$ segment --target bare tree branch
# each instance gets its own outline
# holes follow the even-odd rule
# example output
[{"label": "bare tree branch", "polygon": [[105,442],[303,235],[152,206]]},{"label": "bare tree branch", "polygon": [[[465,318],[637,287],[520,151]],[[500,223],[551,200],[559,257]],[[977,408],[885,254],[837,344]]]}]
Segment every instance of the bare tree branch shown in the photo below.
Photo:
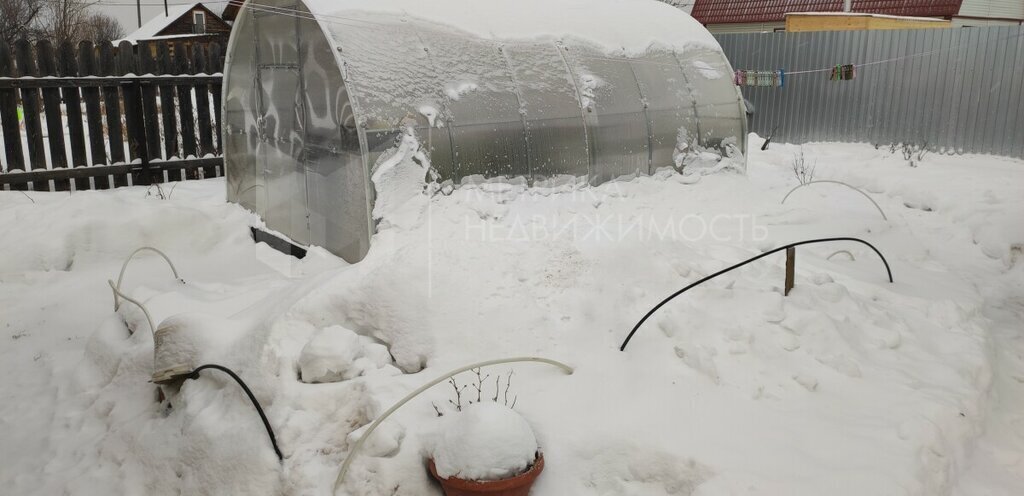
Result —
[{"label": "bare tree branch", "polygon": [[86,40],[96,42],[110,41],[122,38],[125,34],[124,30],[118,20],[106,14],[97,12],[89,14],[85,19],[82,29],[82,41]]},{"label": "bare tree branch", "polygon": [[449,381],[453,388],[456,396],[456,401],[450,400],[448,401],[455,407],[457,411],[462,411],[461,395],[462,391],[468,386],[464,385],[460,387],[453,377],[449,379]]},{"label": "bare tree branch", "polygon": [[0,38],[10,46],[19,38],[26,38],[31,39],[36,37],[35,31],[43,10],[43,0],[0,0]]},{"label": "bare tree branch", "polygon": [[65,42],[76,44],[83,40],[96,41],[111,41],[124,36],[124,30],[116,19],[102,12],[93,11],[93,7],[97,4],[97,0],[0,0],[0,2],[36,2],[40,7],[35,22],[34,30],[37,37],[49,39],[56,47]]},{"label": "bare tree branch", "polygon": [[485,381],[489,378],[489,374],[485,376],[481,376],[481,370],[482,369],[478,368],[473,370],[476,376],[476,381],[473,385],[477,392],[477,402],[480,402],[482,398],[482,391]]},{"label": "bare tree branch", "polygon": [[[508,403],[508,394],[511,382],[512,377],[515,371],[511,369],[508,375],[505,389],[504,394],[504,403],[507,407]],[[515,402],[515,398],[513,401],[513,407]]]}]

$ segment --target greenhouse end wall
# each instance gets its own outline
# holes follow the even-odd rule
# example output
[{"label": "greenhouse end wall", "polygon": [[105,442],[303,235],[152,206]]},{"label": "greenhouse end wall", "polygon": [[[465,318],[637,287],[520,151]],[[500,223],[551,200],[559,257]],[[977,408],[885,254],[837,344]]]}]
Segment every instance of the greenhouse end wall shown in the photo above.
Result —
[{"label": "greenhouse end wall", "polygon": [[283,15],[279,12],[247,9],[237,19],[229,45],[225,73],[224,97],[226,168],[228,172],[228,198],[259,214],[268,228],[284,235],[297,244],[321,246],[349,261],[360,260],[368,250],[371,231],[369,183],[352,105],[330,42],[302,4],[285,4],[280,5],[306,15]]}]

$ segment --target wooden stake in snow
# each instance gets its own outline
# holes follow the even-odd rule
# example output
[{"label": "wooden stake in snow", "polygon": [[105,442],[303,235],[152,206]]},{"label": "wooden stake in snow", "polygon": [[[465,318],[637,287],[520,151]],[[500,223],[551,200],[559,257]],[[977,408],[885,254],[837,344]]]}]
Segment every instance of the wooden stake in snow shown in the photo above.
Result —
[{"label": "wooden stake in snow", "polygon": [[785,283],[784,296],[788,296],[788,295],[794,286],[795,272],[795,256],[796,252],[795,247],[788,247],[786,250],[786,266]]}]

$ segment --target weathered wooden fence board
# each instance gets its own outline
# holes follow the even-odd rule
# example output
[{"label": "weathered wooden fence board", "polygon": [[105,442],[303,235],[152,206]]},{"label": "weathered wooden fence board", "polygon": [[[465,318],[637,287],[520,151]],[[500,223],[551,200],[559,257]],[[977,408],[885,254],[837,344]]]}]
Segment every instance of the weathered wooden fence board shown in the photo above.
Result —
[{"label": "weathered wooden fence board", "polygon": [[[186,158],[197,156],[197,145],[195,131],[195,118],[193,110],[193,104],[191,96],[193,87],[189,84],[182,84],[177,86],[178,105],[180,116],[181,142],[182,146],[181,155]],[[190,73],[191,69],[189,58],[189,52],[181,41],[174,44],[174,60],[177,74]]]},{"label": "weathered wooden fence board", "polygon": [[[213,129],[211,121],[209,94],[209,87],[204,84],[196,84],[195,89],[197,121],[197,129],[199,137],[199,155],[204,157],[214,152],[213,143]],[[194,72],[198,74],[206,73],[206,57],[200,45],[193,45],[192,58]],[[202,169],[203,177],[214,177],[216,173],[212,167]]]},{"label": "weathered wooden fence board", "polygon": [[[20,132],[20,121],[17,110],[17,97],[15,88],[0,89],[0,126],[5,146],[5,156],[8,171],[19,170],[24,170],[25,166],[24,156],[22,150]],[[12,77],[16,76],[14,64],[9,47],[4,41],[0,39],[0,77]],[[23,189],[25,185],[19,185],[18,189]]]},{"label": "weathered wooden fence board", "polygon": [[[219,131],[222,121],[221,109],[222,78],[218,78],[210,87],[210,92],[212,96],[214,113],[214,129],[216,140],[216,146],[215,153],[220,156],[223,152],[221,142],[222,136]],[[210,48],[209,73],[223,73],[223,54],[219,44],[213,44]]]},{"label": "weathered wooden fence board", "polygon": [[[83,87],[82,91],[86,109],[86,119],[89,135],[89,147],[91,155],[89,165],[107,164],[107,155],[104,140],[104,133],[99,89],[95,87]],[[79,44],[79,71],[82,76],[98,75],[94,46],[91,42],[86,41]],[[96,175],[93,179],[94,187],[98,189],[105,189],[110,187],[109,178],[105,175]]]},{"label": "weathered wooden fence board", "polygon": [[[129,158],[133,162],[137,160],[141,162],[144,170],[148,169],[148,156],[146,147],[145,126],[145,120],[143,116],[141,89],[139,84],[131,82],[126,82],[121,85],[122,91]],[[129,75],[134,73],[137,66],[131,43],[124,40],[118,48],[117,65],[118,75]],[[133,176],[133,184],[147,183],[145,175],[143,177]]]},{"label": "weathered wooden fence board", "polygon": [[[178,141],[175,95],[175,87],[169,84],[161,84],[159,87],[163,129],[164,149],[166,158],[175,157],[178,145]],[[158,75],[169,75],[174,74],[174,67],[168,44],[164,43],[159,45],[157,55]],[[180,177],[172,177],[169,179],[183,179]]]},{"label": "weathered wooden fence board", "polygon": [[[47,140],[49,151],[49,165],[53,168],[66,168],[68,164],[65,145],[63,121],[61,107],[61,99],[60,88],[43,88],[42,92],[46,125]],[[50,42],[44,39],[36,44],[36,54],[39,75],[46,77],[57,76],[57,69],[54,51]],[[59,191],[64,191],[70,189],[70,183],[65,180],[59,180],[54,182],[54,188]]]},{"label": "weathered wooden fence board", "polygon": [[[157,109],[157,88],[153,85],[141,85],[142,110],[145,126],[144,132],[147,155],[146,162],[152,158],[160,158],[161,138],[159,124],[159,115]],[[138,74],[143,75],[147,74],[156,75],[156,63],[151,51],[151,42],[147,42],[140,45],[138,56]],[[163,182],[163,176],[154,176],[146,179],[151,182]]]},{"label": "weathered wooden fence board", "polygon": [[[71,151],[71,167],[89,166],[86,154],[84,123],[79,88],[67,86],[61,90],[65,104],[69,137],[69,143]],[[63,77],[73,77],[78,75],[78,71],[75,51],[70,42],[63,42],[58,50],[58,74]],[[75,189],[89,189],[88,178],[76,180]]]},{"label": "weathered wooden fence board", "polygon": [[[22,88],[21,97],[30,168],[34,169],[46,169],[46,159],[44,148],[39,107],[39,91],[34,88]],[[15,49],[15,59],[19,69],[18,75],[24,77],[33,77],[37,76],[35,60],[31,45],[23,39],[16,42]],[[48,186],[44,183],[33,183],[33,189],[43,191],[47,190]]]},{"label": "weathered wooden fence board", "polygon": [[[109,146],[108,151],[108,156],[110,163],[116,163],[125,162],[123,135],[121,120],[120,98],[117,87],[109,86],[102,88],[103,104],[106,120],[106,134]],[[100,43],[97,68],[100,76],[117,76],[115,68],[115,57],[113,47],[108,43]],[[127,184],[122,176],[114,176],[113,186],[122,186]]]}]

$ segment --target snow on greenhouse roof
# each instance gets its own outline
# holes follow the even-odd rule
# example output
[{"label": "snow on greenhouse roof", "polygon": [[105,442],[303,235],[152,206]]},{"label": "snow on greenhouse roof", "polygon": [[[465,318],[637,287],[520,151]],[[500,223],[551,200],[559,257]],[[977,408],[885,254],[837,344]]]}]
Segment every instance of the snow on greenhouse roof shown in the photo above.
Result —
[{"label": "snow on greenhouse roof", "polygon": [[695,44],[719,49],[719,45],[705,28],[682,10],[654,0],[476,0],[469,2],[462,0],[376,0],[370,3],[363,0],[306,0],[307,7],[323,22],[341,24],[364,21],[367,15],[380,14],[401,16],[449,26],[483,38],[502,40],[523,40],[572,38],[596,43],[611,52],[641,53],[654,44],[681,49]]}]

